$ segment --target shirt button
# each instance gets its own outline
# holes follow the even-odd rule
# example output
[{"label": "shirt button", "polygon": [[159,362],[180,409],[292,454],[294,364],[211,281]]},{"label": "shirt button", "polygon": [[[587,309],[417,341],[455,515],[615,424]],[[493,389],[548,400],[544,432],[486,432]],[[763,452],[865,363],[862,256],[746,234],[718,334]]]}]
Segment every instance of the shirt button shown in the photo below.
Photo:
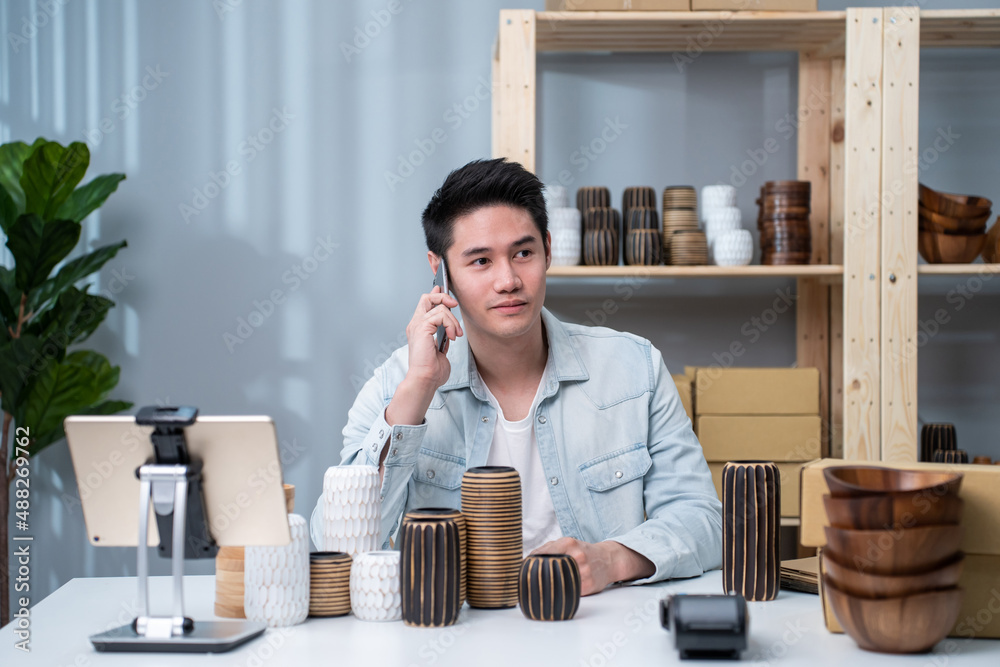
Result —
[{"label": "shirt button", "polygon": [[[398,449],[394,448],[391,453],[393,457],[398,455]],[[622,473],[618,473],[619,478],[621,474]]]},{"label": "shirt button", "polygon": [[539,423],[541,424],[545,424],[547,421],[545,416],[543,415],[539,415],[538,420]]},{"label": "shirt button", "polygon": [[618,478],[622,478],[623,474],[623,472],[621,471],[616,471],[615,473],[615,477]]},{"label": "shirt button", "polygon": [[426,472],[426,475],[428,479],[433,479],[435,476],[435,471],[431,469]]},{"label": "shirt button", "polygon": [[379,499],[381,503],[383,500],[384,502],[384,495],[380,495]]},{"label": "shirt button", "polygon": [[401,432],[397,432],[395,436],[396,441],[400,441],[403,437],[403,435]]},{"label": "shirt button", "polygon": [[380,438],[384,436],[384,429],[380,429],[379,434],[379,436]]},{"label": "shirt button", "polygon": [[550,484],[554,486],[558,484],[558,479],[557,477],[553,477],[551,478],[550,479]]},{"label": "shirt button", "polygon": [[483,423],[488,423],[489,421],[489,417],[485,416],[484,415],[481,419]]}]

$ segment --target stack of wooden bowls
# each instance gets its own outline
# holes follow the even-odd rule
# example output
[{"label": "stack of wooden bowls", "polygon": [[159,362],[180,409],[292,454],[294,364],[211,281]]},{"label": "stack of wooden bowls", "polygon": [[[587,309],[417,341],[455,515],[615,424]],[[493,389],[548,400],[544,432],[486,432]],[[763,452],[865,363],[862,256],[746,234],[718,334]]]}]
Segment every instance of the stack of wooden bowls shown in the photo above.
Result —
[{"label": "stack of wooden bowls", "polygon": [[1000,218],[999,216],[988,232],[985,246],[982,252],[983,260],[988,263],[1000,263]]},{"label": "stack of wooden bowls", "polygon": [[763,187],[758,201],[759,207],[758,224],[762,254],[762,265],[788,265],[809,264],[811,255],[811,233],[809,220],[811,207],[811,183],[807,181],[768,181]]},{"label": "stack of wooden bowls", "polygon": [[584,264],[591,266],[608,266],[619,265],[619,245],[621,221],[617,210],[609,207],[590,207],[583,215],[583,225],[584,231],[583,246]]},{"label": "stack of wooden bowls", "polygon": [[824,594],[841,626],[863,649],[895,653],[926,652],[947,635],[957,621],[964,593],[957,585],[965,556],[958,550],[962,535],[961,519],[963,503],[959,495],[962,473],[906,470],[860,466],[841,466],[823,469],[830,494],[823,497],[829,523],[821,559]]},{"label": "stack of wooden bowls", "polygon": [[340,552],[312,552],[310,556],[310,592],[309,615],[315,617],[329,617],[346,615],[351,612],[350,585],[350,576],[353,559],[349,554]]},{"label": "stack of wooden bowls", "polygon": [[[929,263],[970,263],[983,252],[987,244],[987,222],[991,214],[992,201],[983,197],[951,194],[937,191],[921,184],[919,190],[919,230],[918,249],[921,256]],[[997,250],[994,246],[990,255]]]},{"label": "stack of wooden bowls", "polygon": [[698,231],[697,196],[695,189],[690,186],[671,186],[664,189],[662,197],[663,221],[662,239],[664,263],[672,263],[671,254],[671,246],[674,233],[681,231]]},{"label": "stack of wooden bowls", "polygon": [[467,596],[470,606],[477,608],[509,608],[518,604],[518,577],[522,559],[522,502],[520,476],[514,468],[501,466],[470,467],[463,476],[461,492],[462,510],[466,523]]}]

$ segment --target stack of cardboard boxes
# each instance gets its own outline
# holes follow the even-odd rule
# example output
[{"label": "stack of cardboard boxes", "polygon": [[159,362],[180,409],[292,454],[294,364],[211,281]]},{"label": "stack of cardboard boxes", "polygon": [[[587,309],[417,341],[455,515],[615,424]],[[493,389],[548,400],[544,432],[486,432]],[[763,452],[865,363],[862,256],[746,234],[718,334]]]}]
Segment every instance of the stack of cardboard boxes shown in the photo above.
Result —
[{"label": "stack of cardboard boxes", "polygon": [[688,367],[685,374],[691,389],[695,428],[721,499],[722,469],[727,461],[766,460],[777,464],[781,478],[781,517],[799,516],[799,475],[803,464],[822,456],[822,425],[820,415],[819,373],[817,369]]}]

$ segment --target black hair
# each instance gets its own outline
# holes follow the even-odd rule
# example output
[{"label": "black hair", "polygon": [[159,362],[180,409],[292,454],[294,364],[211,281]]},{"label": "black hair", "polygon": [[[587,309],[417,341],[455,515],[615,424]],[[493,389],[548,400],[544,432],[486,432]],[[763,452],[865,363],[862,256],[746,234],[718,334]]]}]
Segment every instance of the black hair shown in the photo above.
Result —
[{"label": "black hair", "polygon": [[529,213],[541,236],[543,244],[547,249],[547,230],[548,222],[543,192],[543,184],[535,175],[516,162],[509,162],[504,158],[486,160],[475,160],[451,172],[442,185],[434,194],[423,213],[422,222],[428,249],[443,258],[453,239],[453,227],[456,219],[482,208],[497,205],[504,205],[524,210]]}]

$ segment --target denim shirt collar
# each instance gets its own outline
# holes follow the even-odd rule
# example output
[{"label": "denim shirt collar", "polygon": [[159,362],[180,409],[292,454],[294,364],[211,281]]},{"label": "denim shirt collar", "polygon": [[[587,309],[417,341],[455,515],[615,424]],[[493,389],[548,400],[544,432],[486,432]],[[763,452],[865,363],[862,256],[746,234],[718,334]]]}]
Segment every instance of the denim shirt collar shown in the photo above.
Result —
[{"label": "denim shirt collar", "polygon": [[[541,314],[549,349],[542,396],[550,396],[555,393],[560,382],[589,380],[589,374],[580,356],[571,341],[563,324],[544,307]],[[448,356],[451,366],[451,373],[446,383],[439,388],[440,392],[469,387],[475,396],[482,401],[487,401],[485,387],[476,367],[475,360],[469,349],[467,336],[462,336],[450,344]]]}]

